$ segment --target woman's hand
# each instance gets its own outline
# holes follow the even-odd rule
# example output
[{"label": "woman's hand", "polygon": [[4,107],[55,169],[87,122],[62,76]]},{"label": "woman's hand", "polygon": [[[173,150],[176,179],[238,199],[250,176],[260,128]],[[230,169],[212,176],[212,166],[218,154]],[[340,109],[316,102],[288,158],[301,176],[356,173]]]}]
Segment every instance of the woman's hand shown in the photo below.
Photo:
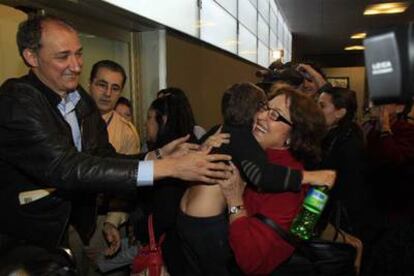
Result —
[{"label": "woman's hand", "polygon": [[222,190],[223,196],[225,197],[227,205],[229,209],[233,207],[237,207],[238,211],[234,213],[230,213],[229,219],[229,223],[231,223],[235,220],[239,218],[247,215],[246,211],[243,204],[243,195],[246,184],[242,179],[237,168],[231,162],[231,166],[233,170],[228,179],[225,179],[218,182]]},{"label": "woman's hand", "polygon": [[243,195],[246,184],[242,179],[238,170],[234,165],[235,164],[231,163],[232,172],[230,173],[228,178],[226,179],[221,180],[218,182],[222,190],[223,195],[225,198],[228,206],[236,206],[243,205]]},{"label": "woman's hand", "polygon": [[229,144],[230,142],[230,134],[228,133],[221,133],[222,127],[222,125],[214,134],[208,137],[204,143],[203,142],[202,148],[217,148],[221,147],[222,144]]},{"label": "woman's hand", "polygon": [[354,264],[357,274],[358,276],[360,269],[361,264],[363,249],[363,245],[361,241],[356,237],[350,234],[349,234],[342,230],[338,229],[332,225],[333,224],[328,223],[326,228],[323,231],[319,237],[323,240],[328,240],[336,242],[344,243],[348,244],[352,246],[356,249],[356,254]]},{"label": "woman's hand", "polygon": [[352,235],[340,230],[343,235],[344,239],[344,243],[350,244],[352,246],[356,249],[356,255],[354,264],[357,274],[358,275],[360,271],[361,261],[362,261],[363,245],[361,241],[356,237]]},{"label": "woman's hand", "polygon": [[[161,158],[175,158],[183,156],[193,151],[197,151],[200,149],[200,145],[191,143],[187,143],[188,139],[189,139],[190,135],[186,135],[186,136],[179,138],[176,139],[165,145],[161,148],[159,149],[159,153]],[[156,151],[152,151],[148,153],[147,159],[149,160],[153,160],[157,159],[155,152]]]},{"label": "woman's hand", "polygon": [[335,182],[336,176],[336,171],[332,170],[318,170],[314,171],[303,171],[302,184],[309,184],[313,186],[327,186],[329,190],[330,189],[332,188]]}]

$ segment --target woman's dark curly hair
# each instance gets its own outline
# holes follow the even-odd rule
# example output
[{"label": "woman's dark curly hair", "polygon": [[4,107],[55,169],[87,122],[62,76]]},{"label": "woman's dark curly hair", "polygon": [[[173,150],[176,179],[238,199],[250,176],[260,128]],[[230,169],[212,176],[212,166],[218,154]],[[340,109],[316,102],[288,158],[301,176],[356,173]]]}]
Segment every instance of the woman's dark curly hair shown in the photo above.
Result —
[{"label": "woman's dark curly hair", "polygon": [[290,135],[290,149],[295,158],[306,163],[311,162],[316,162],[320,160],[321,152],[321,143],[326,131],[326,127],[325,118],[315,102],[310,98],[295,90],[289,87],[284,87],[272,90],[269,96],[269,101],[279,95],[286,95],[286,101],[290,103],[289,107],[290,117],[293,124]]},{"label": "woman's dark curly hair", "polygon": [[193,115],[187,107],[187,105],[182,98],[172,94],[159,98],[153,101],[149,108],[155,112],[155,117],[158,127],[157,136],[154,143],[148,143],[148,148],[151,150],[161,147],[175,139],[189,134],[193,135],[190,140],[195,141],[193,130],[195,125]]}]

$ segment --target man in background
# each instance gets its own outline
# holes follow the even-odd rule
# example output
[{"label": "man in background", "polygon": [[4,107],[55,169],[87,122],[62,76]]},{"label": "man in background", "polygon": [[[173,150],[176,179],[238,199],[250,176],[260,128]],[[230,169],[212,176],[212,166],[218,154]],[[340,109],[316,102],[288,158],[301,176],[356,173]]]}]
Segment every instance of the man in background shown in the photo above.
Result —
[{"label": "man in background", "polygon": [[[129,121],[125,119],[114,110],[117,102],[121,95],[126,82],[127,77],[124,68],[117,63],[111,60],[101,60],[94,64],[90,74],[89,93],[94,100],[102,117],[106,124],[109,141],[115,149],[117,153],[131,155],[139,153],[140,145],[139,137],[135,126]],[[116,197],[109,195],[100,194],[97,201],[98,207],[98,216],[96,222],[96,228],[87,246],[83,243],[74,229],[70,227],[69,234],[70,244],[77,258],[77,262],[78,268],[82,274],[92,275],[95,270],[94,264],[98,255],[103,254],[107,246],[104,234],[107,236],[107,240],[117,240],[116,244],[120,239],[118,228],[127,221],[128,215],[125,211],[128,204],[128,198],[124,197]],[[125,275],[125,272],[119,271],[108,275]],[[109,209],[109,204],[116,205],[116,212]],[[105,251],[112,250],[110,248]]]},{"label": "man in background", "polygon": [[123,90],[127,78],[125,71],[122,66],[115,62],[110,60],[102,60],[93,65],[90,76],[89,88],[89,92],[96,104],[106,124],[109,138],[109,141],[118,153],[127,154],[137,154],[140,149],[140,140],[135,126],[130,122],[125,119],[114,110]]}]

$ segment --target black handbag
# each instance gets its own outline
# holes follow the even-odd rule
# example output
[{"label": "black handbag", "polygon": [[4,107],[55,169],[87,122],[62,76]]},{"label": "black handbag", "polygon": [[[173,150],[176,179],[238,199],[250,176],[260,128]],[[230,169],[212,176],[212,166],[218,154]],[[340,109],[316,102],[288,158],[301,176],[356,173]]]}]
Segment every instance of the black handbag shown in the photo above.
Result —
[{"label": "black handbag", "polygon": [[356,275],[354,264],[356,253],[356,249],[348,244],[325,240],[315,239],[304,241],[305,240],[300,240],[283,228],[271,219],[261,214],[255,214],[254,216],[262,222],[271,228],[283,239],[293,246],[295,250],[292,256],[275,270],[271,275]]}]

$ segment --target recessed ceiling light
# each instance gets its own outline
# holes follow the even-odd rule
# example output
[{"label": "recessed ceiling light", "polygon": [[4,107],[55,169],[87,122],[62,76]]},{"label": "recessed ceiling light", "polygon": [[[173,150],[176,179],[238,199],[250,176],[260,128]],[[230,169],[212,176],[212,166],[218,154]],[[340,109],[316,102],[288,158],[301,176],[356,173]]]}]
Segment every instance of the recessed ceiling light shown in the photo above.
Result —
[{"label": "recessed ceiling light", "polygon": [[356,33],[351,36],[351,39],[363,39],[365,38],[367,34],[364,32],[360,32],[362,33]]},{"label": "recessed ceiling light", "polygon": [[376,4],[368,5],[364,12],[364,15],[369,15],[388,14],[403,13],[408,8],[410,4],[407,0],[403,2],[392,2]]},{"label": "recessed ceiling light", "polygon": [[349,46],[345,47],[346,52],[347,51],[360,50],[364,50],[365,48],[364,46],[360,45],[352,45],[354,46]]}]

